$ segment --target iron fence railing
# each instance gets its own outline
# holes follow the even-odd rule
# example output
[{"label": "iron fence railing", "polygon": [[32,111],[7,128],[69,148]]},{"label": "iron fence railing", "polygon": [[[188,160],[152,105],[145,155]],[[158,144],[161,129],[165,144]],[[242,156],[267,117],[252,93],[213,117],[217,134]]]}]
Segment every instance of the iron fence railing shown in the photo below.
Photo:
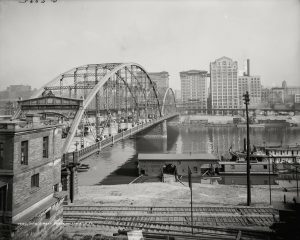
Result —
[{"label": "iron fence railing", "polygon": [[175,114],[173,114],[161,117],[158,118],[145,123],[141,123],[138,125],[109,137],[102,140],[91,145],[76,151],[70,152],[64,154],[62,164],[66,166],[71,163],[72,164],[78,164],[80,161],[96,152],[101,150],[101,149],[111,145],[118,141],[129,137],[136,134],[137,133],[160,122],[178,115],[176,112]]}]

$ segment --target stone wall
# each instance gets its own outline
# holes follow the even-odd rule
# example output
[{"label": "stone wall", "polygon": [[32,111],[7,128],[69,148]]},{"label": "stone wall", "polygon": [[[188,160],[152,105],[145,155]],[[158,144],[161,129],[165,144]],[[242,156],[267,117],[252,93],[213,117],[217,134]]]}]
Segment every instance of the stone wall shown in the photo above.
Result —
[{"label": "stone wall", "polygon": [[[61,153],[61,129],[49,129],[37,129],[33,130],[29,133],[25,131],[24,132],[16,133],[14,140],[14,169],[12,206],[13,208],[13,215],[17,214],[44,198],[54,193],[53,186],[56,184],[60,184],[61,174],[61,159],[60,161]],[[21,164],[21,141],[28,141],[28,165]],[[49,136],[48,158],[43,158],[43,137]],[[38,173],[39,175],[39,187],[31,187],[31,176]]]},{"label": "stone wall", "polygon": [[[16,215],[37,202],[46,197],[54,192],[53,186],[60,183],[61,167],[60,165],[61,163],[60,159],[49,163],[36,168],[32,168],[25,172],[21,173],[14,177],[13,194],[13,215]],[[31,176],[39,172],[39,187],[31,187]]]}]

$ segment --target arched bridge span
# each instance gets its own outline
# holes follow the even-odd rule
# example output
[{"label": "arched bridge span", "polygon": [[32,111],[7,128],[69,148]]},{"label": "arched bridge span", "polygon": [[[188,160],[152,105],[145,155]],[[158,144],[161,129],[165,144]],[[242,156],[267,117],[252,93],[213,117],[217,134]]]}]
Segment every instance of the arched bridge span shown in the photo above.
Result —
[{"label": "arched bridge span", "polygon": [[[21,117],[27,113],[44,113],[44,116],[48,116],[47,112],[56,112],[60,115],[68,116],[69,120],[66,137],[63,148],[64,153],[74,150],[75,146],[79,145],[84,148],[90,140],[96,142],[126,130],[139,124],[148,122],[176,112],[176,105],[174,93],[172,89],[166,89],[163,95],[158,92],[155,85],[144,68],[140,65],[136,63],[106,63],[102,64],[90,64],[74,68],[61,74],[38,90],[37,92],[31,99],[20,102],[20,110],[16,113],[15,117]],[[88,134],[91,138],[88,142]]]}]

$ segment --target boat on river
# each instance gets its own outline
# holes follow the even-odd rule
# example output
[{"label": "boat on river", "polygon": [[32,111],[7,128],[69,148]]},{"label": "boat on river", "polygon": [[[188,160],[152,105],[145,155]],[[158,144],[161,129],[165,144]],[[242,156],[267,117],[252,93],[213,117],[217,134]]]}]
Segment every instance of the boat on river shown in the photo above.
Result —
[{"label": "boat on river", "polygon": [[88,171],[89,167],[90,169],[89,164],[81,164],[77,167],[77,171],[80,172],[84,172]]},{"label": "boat on river", "polygon": [[[246,157],[247,159],[247,154],[244,152],[236,151],[232,151],[230,148],[229,153],[231,154],[232,158],[228,161],[220,161],[219,164],[219,169],[218,169],[220,174],[246,174],[247,164]],[[251,154],[250,155],[250,169],[251,174],[270,174],[268,173],[276,174],[277,170],[275,165],[272,162],[268,161],[268,156],[261,152],[256,152]]]}]

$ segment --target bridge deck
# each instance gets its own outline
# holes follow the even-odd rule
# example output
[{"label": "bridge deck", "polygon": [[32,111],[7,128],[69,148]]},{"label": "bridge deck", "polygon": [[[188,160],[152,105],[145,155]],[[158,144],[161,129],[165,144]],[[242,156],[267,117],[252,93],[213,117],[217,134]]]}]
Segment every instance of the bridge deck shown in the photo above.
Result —
[{"label": "bridge deck", "polygon": [[91,145],[77,151],[71,152],[65,154],[63,160],[63,166],[65,166],[69,163],[75,163],[75,164],[88,157],[96,152],[100,151],[101,149],[111,145],[123,139],[125,139],[131,136],[163,121],[176,116],[179,114],[177,113],[169,115],[165,116],[164,116],[151,121],[147,123],[143,123],[127,130],[107,138],[103,140]]}]

